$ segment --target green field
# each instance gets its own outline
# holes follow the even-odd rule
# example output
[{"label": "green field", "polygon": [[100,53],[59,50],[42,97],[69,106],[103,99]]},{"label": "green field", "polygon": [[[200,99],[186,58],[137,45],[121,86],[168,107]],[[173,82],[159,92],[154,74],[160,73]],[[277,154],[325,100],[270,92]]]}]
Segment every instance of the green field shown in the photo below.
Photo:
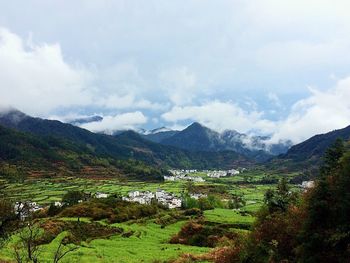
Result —
[{"label": "green field", "polygon": [[[167,259],[174,258],[183,253],[191,253],[198,254],[207,252],[208,248],[171,244],[168,243],[170,237],[178,232],[184,223],[183,221],[162,228],[150,221],[143,224],[130,224],[126,223],[114,224],[114,226],[120,227],[128,231],[134,231],[135,234],[130,237],[123,237],[119,235],[112,236],[108,239],[97,239],[88,243],[83,242],[79,249],[68,255],[62,262],[116,262],[125,263],[152,262],[156,259]],[[63,237],[60,235],[48,245],[43,245],[40,262],[53,262],[47,258],[51,258],[57,245],[58,239]],[[11,246],[12,242],[7,245],[7,249],[0,250],[0,258],[12,260],[12,253]]]},{"label": "green field", "polygon": [[[89,242],[82,242],[78,249],[64,258],[63,262],[115,262],[126,263],[147,262],[152,263],[156,260],[166,260],[177,257],[183,253],[202,254],[208,252],[210,248],[173,244],[169,243],[170,238],[179,232],[181,228],[186,222],[182,220],[162,227],[158,224],[154,223],[154,219],[150,218],[140,223],[132,221],[111,225],[124,229],[124,233],[132,230],[133,234],[129,237],[124,237],[120,234],[114,235],[106,239],[95,239]],[[181,181],[157,183],[129,181],[121,181],[114,179],[97,180],[90,178],[81,178],[68,177],[57,179],[29,179],[22,183],[5,183],[3,190],[13,201],[28,200],[35,201],[44,206],[54,201],[60,201],[65,193],[70,190],[76,190],[93,193],[100,192],[126,195],[130,190],[153,191],[160,188],[179,195],[186,190],[186,182]],[[265,191],[270,188],[275,188],[276,184],[259,184],[259,180],[267,175],[254,171],[240,176],[216,179],[208,178],[203,174],[195,174],[205,178],[206,182],[194,184],[198,186],[224,186],[227,193],[242,196],[246,204],[238,210],[234,210],[219,208],[204,211],[204,221],[214,224],[223,224],[240,225],[249,227],[255,220],[254,213],[262,206]],[[51,258],[57,244],[63,233],[50,243],[41,247],[41,262],[52,262]],[[12,246],[16,239],[15,235],[4,249],[0,250],[0,258],[9,260],[14,258]],[[249,176],[250,183],[243,183],[245,176]],[[89,218],[82,218],[80,222],[90,222]],[[60,220],[78,220],[75,218],[60,218]],[[107,224],[101,220],[100,224]]]},{"label": "green field", "polygon": [[206,220],[210,222],[226,224],[251,224],[254,222],[255,218],[252,216],[248,214],[249,215],[242,215],[238,212],[233,210],[216,208],[212,210],[210,210],[204,211],[204,215]]},{"label": "green field", "polygon": [[[179,195],[183,192],[186,186],[186,182],[182,181],[157,183],[147,182],[127,181],[127,182],[116,179],[109,179],[99,180],[88,178],[65,177],[58,179],[39,179],[35,178],[29,179],[22,183],[17,183],[5,184],[5,191],[14,201],[27,200],[35,201],[40,204],[47,205],[54,201],[60,201],[63,195],[70,190],[76,190],[93,193],[100,192],[111,194],[119,194],[126,195],[129,191],[136,190],[144,191],[148,190],[153,192],[159,188],[172,193]],[[238,176],[215,179],[205,177],[203,173],[194,174],[197,176],[203,176],[207,181],[203,183],[195,183],[195,185],[221,185],[226,187],[229,193],[242,195],[246,201],[246,205],[245,209],[249,211],[256,211],[262,203],[264,194],[267,189],[275,187],[275,184],[267,184],[263,185],[259,184],[259,180],[267,174],[259,171],[250,171]],[[249,177],[256,184],[251,182],[246,184],[242,183],[245,177]]]}]

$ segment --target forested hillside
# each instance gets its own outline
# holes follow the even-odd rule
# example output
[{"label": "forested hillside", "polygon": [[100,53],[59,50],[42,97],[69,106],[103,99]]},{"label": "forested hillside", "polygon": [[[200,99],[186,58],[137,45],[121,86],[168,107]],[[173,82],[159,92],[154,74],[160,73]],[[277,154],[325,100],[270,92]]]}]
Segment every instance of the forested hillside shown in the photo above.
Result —
[{"label": "forested hillside", "polygon": [[124,132],[118,135],[112,136],[93,133],[87,130],[68,124],[56,121],[30,117],[19,111],[13,110],[0,115],[0,124],[20,131],[27,132],[40,136],[48,136],[63,139],[71,142],[84,148],[88,148],[96,156],[121,160],[132,159],[142,161],[148,164],[163,167],[190,168],[216,168],[225,167],[229,168],[238,164],[243,164],[247,165],[252,163],[249,159],[233,151],[215,152],[192,152],[180,149],[170,146],[161,145],[144,139],[139,135],[131,131]]},{"label": "forested hillside", "polygon": [[142,178],[145,180],[161,180],[162,176],[166,171],[145,164],[134,160],[116,160],[96,153],[86,146],[81,145],[68,140],[52,136],[37,136],[32,134],[20,132],[0,126],[0,152],[1,176],[11,180],[23,179],[29,175],[44,176],[66,175],[83,176],[93,175],[94,177],[105,176],[111,176],[115,177],[122,176],[127,176],[133,178]]}]

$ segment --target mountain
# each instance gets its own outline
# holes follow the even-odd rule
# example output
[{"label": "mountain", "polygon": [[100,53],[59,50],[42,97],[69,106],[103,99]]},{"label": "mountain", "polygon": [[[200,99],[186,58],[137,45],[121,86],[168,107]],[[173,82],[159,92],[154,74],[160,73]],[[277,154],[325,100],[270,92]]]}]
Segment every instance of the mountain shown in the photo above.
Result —
[{"label": "mountain", "polygon": [[[141,137],[151,141],[153,142],[160,143],[161,141],[174,135],[178,132],[170,129],[166,127],[159,127],[161,128],[151,129],[153,130],[139,129],[138,129],[134,131],[141,135]],[[116,131],[115,130],[114,135],[117,135],[127,131],[128,130],[123,130],[125,131]]]},{"label": "mountain", "polygon": [[227,168],[239,165],[246,166],[252,164],[252,161],[245,157],[235,152],[231,151],[214,152],[200,151],[192,152],[173,147],[160,144],[144,139],[141,135],[133,131],[128,131],[115,136],[120,141],[125,145],[127,145],[133,150],[131,153],[132,157],[138,160],[149,161],[144,158],[150,155],[160,163],[164,162],[172,167],[178,167],[182,168],[191,167],[199,169],[218,168]]},{"label": "mountain", "polygon": [[137,133],[143,138],[156,143],[160,143],[161,141],[174,135],[179,131],[172,130],[168,128],[164,127],[160,127],[152,130],[148,130],[141,128],[134,130],[118,130],[114,131],[112,135],[118,135],[129,131],[133,131]]},{"label": "mountain", "polygon": [[156,130],[152,130],[152,133],[144,134],[141,136],[146,139],[157,143],[161,143],[162,141],[167,139],[178,133],[178,131],[170,130],[154,129]]},{"label": "mountain", "polygon": [[220,137],[219,133],[209,129],[196,122],[189,126],[185,129],[166,139],[160,142],[163,144],[169,145],[188,150],[193,151],[217,151],[224,150],[224,141]]},{"label": "mountain", "polygon": [[350,139],[350,125],[342,129],[336,130],[323,134],[316,135],[305,141],[296,145],[292,146],[286,153],[281,155],[271,163],[279,165],[283,164],[288,167],[294,168],[295,167],[302,167],[302,168],[314,166],[318,166],[322,161],[322,157],[328,147],[329,148],[336,140],[336,139],[340,138],[346,141]]},{"label": "mountain", "polygon": [[167,137],[159,141],[161,144],[168,145],[191,151],[207,151],[211,152],[230,151],[234,151],[259,161],[265,161],[271,158],[275,155],[286,152],[290,146],[290,142],[271,145],[267,143],[270,137],[252,136],[247,136],[249,135],[239,133],[233,130],[227,130],[221,133],[212,130],[196,122],[195,122],[183,130]]},{"label": "mountain", "polygon": [[154,165],[160,167],[189,168],[229,168],[239,164],[250,164],[251,162],[246,158],[232,151],[227,151],[218,153],[198,152],[200,153],[182,150],[174,147],[158,144],[145,139],[138,134],[131,131],[123,132],[118,135],[113,136],[101,134],[96,134],[84,129],[65,123],[58,121],[34,118],[16,110],[10,110],[0,114],[0,125],[15,129],[19,131],[26,132],[39,136],[44,137],[48,136],[67,140],[82,147],[86,147],[90,149],[94,155],[106,158],[120,159],[123,160],[135,159],[150,165]]},{"label": "mountain", "polygon": [[128,160],[115,160],[102,155],[97,154],[90,148],[62,138],[47,136],[40,136],[29,133],[16,131],[12,129],[4,127],[0,125],[0,178],[5,178],[11,181],[21,181],[28,176],[33,176],[38,177],[42,176],[46,177],[50,176],[83,176],[104,177],[108,176],[117,177],[123,176],[145,180],[162,180],[162,175],[167,174],[164,170],[149,166],[142,163]]}]

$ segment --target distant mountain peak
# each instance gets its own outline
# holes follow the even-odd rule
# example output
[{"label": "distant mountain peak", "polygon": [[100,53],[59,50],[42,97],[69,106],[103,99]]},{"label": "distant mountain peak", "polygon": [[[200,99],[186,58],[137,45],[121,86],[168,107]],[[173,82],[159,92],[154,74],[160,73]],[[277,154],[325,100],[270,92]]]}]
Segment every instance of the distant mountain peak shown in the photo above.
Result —
[{"label": "distant mountain peak", "polygon": [[186,129],[189,128],[208,128],[198,122],[193,122],[193,123],[186,128]]},{"label": "distant mountain peak", "polygon": [[238,132],[234,130],[226,130],[220,133],[205,126],[197,122],[196,121],[183,130],[160,141],[161,144],[169,145],[191,151],[234,151],[256,160],[263,161],[270,159],[274,155],[286,152],[291,145],[284,143],[270,145],[268,141],[269,137],[263,136],[254,136]]}]

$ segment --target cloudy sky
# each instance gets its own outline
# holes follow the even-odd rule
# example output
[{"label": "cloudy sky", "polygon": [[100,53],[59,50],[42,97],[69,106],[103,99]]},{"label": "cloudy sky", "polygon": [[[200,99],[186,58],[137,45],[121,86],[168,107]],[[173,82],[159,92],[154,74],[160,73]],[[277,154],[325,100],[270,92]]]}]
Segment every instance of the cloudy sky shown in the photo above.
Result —
[{"label": "cloudy sky", "polygon": [[350,17],[348,13],[350,2],[346,0],[273,0],[156,0],[112,0],[38,1],[0,0],[0,105],[13,106],[31,115],[62,120],[97,114],[104,117],[103,121],[89,124],[85,127],[94,131],[126,129],[143,127],[148,129],[165,126],[181,129],[195,120],[217,130],[234,129],[243,132],[273,135],[273,140],[288,139],[299,142],[313,135],[350,125]]}]

